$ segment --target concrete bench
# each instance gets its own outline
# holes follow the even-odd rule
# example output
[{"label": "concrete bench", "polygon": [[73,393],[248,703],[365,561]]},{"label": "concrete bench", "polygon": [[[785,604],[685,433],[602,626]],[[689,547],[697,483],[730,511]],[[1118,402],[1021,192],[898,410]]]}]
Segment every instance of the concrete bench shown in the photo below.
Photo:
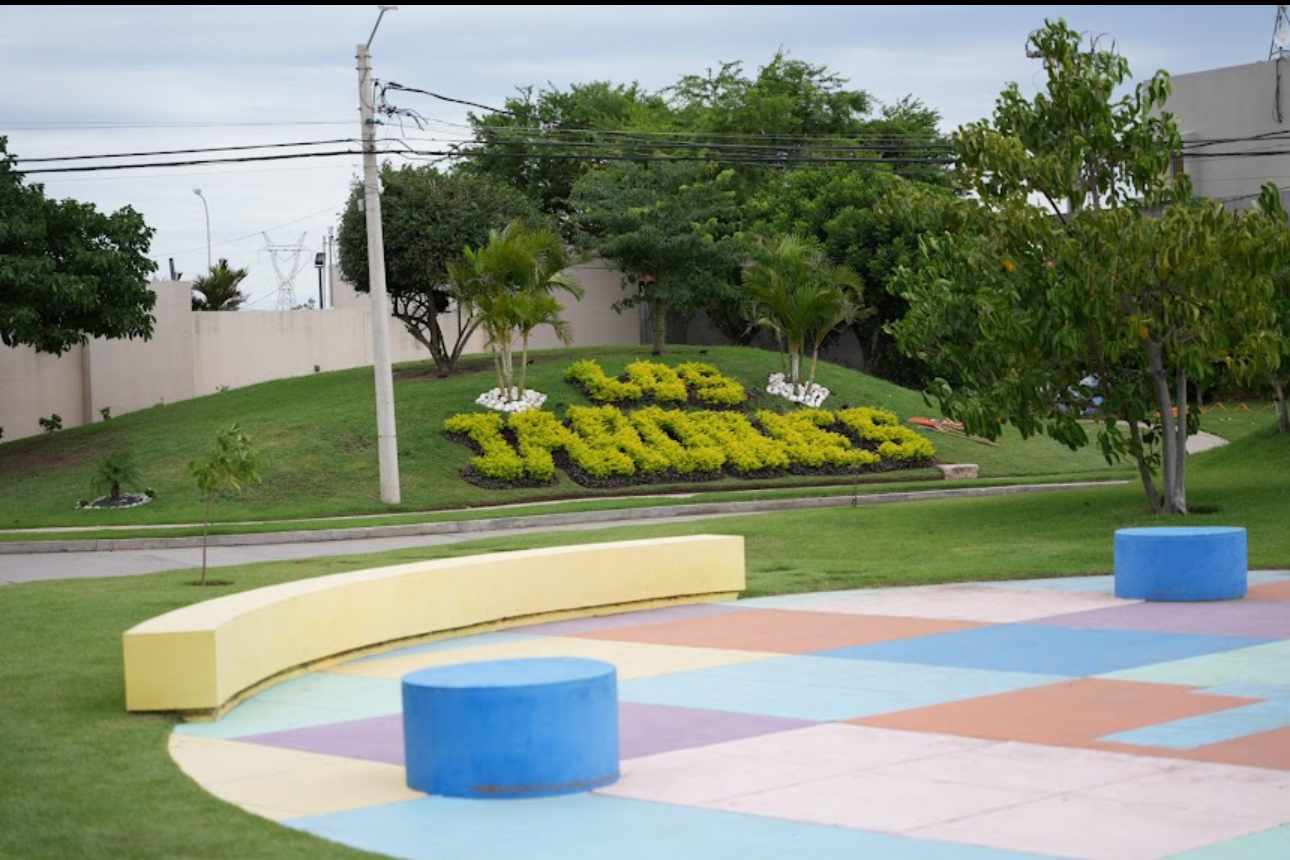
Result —
[{"label": "concrete bench", "polygon": [[311,578],[247,591],[197,603],[145,621],[123,634],[126,706],[129,711],[177,711],[196,716],[215,716],[249,693],[299,671],[337,659],[420,641],[558,618],[594,615],[659,606],[734,598],[745,586],[743,538],[735,536],[695,536],[591,544],[440,559]]},{"label": "concrete bench", "polygon": [[469,798],[521,798],[575,793],[610,784],[619,778],[619,753],[616,667],[603,661],[571,658],[539,658],[477,662],[430,668],[405,676],[402,685],[406,780],[409,787],[427,793]]},{"label": "concrete bench", "polygon": [[1246,595],[1248,562],[1246,529],[1232,527],[1149,527],[1120,529],[1115,532],[1115,595],[1121,598],[1177,602],[1239,599]]}]

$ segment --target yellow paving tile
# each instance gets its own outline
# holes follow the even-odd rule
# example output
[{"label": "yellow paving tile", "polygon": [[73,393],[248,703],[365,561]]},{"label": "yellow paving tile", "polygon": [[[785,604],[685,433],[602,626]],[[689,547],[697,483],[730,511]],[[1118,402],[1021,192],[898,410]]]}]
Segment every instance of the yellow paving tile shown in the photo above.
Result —
[{"label": "yellow paving tile", "polygon": [[621,680],[748,662],[783,655],[768,653],[588,639],[569,637],[543,637],[447,651],[433,651],[392,658],[357,662],[332,668],[331,672],[395,680],[410,672],[429,667],[473,661],[539,657],[577,657],[603,660],[616,666]]},{"label": "yellow paving tile", "polygon": [[171,734],[170,753],[181,769],[204,789],[215,796],[257,815],[275,820],[322,814],[418,798],[425,796],[406,787],[404,769],[400,766],[238,742]]}]

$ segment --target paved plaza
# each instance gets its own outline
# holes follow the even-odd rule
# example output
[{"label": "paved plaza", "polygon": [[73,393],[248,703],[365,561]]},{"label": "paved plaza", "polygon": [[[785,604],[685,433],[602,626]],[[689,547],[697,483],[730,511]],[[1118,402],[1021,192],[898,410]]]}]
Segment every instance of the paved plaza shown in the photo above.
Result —
[{"label": "paved plaza", "polygon": [[[171,755],[192,778],[216,796],[289,826],[362,849],[400,857],[675,858],[1054,858],[1227,860],[1290,857],[1290,573],[1251,573],[1248,599],[1220,604],[1166,604],[1116,600],[1109,576],[885,589],[764,598],[552,623],[414,646],[329,667],[268,688],[215,722],[181,724],[171,737]],[[614,663],[619,673],[622,779],[588,794],[528,800],[458,800],[420,794],[404,786],[399,678],[419,668],[467,661],[540,656],[592,657]]]}]

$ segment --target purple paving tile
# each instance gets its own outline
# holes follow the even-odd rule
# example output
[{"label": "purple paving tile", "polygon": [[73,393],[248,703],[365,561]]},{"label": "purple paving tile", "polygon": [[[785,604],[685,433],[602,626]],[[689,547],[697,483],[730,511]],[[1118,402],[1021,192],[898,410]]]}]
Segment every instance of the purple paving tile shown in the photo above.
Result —
[{"label": "purple paving tile", "polygon": [[769,734],[814,725],[810,721],[700,709],[625,702],[620,702],[620,757],[627,759]]},{"label": "purple paving tile", "polygon": [[384,716],[239,737],[239,741],[257,744],[400,765],[404,764],[402,714]]},{"label": "purple paving tile", "polygon": [[1245,637],[1255,639],[1290,639],[1290,614],[1284,602],[1246,600],[1193,603],[1139,603],[1036,619],[1033,623],[1073,628],[1138,630],[1171,633]]},{"label": "purple paving tile", "polygon": [[694,604],[668,607],[596,617],[546,623],[517,629],[522,633],[532,635],[566,636],[606,630],[706,617],[745,610],[741,607],[726,603],[716,604]]}]

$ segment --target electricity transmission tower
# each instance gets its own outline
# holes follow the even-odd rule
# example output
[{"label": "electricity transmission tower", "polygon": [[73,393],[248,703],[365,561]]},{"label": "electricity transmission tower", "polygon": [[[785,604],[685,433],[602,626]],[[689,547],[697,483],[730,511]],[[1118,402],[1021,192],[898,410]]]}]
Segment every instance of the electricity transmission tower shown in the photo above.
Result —
[{"label": "electricity transmission tower", "polygon": [[294,280],[305,267],[307,260],[304,255],[308,249],[305,244],[307,233],[303,233],[295,244],[275,244],[266,231],[263,234],[266,244],[263,250],[268,252],[278,280],[276,309],[280,311],[293,309],[297,305],[294,287]]}]

